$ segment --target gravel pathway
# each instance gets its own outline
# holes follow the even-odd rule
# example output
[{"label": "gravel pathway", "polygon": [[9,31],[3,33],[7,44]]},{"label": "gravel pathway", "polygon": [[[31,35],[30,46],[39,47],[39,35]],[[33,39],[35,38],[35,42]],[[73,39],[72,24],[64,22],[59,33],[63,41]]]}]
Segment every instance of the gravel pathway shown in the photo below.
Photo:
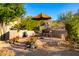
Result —
[{"label": "gravel pathway", "polygon": [[[3,47],[9,47],[16,52],[16,56],[79,56],[79,49],[72,49],[62,46],[56,46],[58,45],[54,46],[56,45],[51,46],[47,46],[43,48],[39,49],[29,49],[31,50],[27,49],[25,51],[24,47],[25,49],[25,44],[23,43],[16,43],[15,45],[11,45],[10,47],[10,44],[3,42],[5,41],[0,41],[0,48]],[[41,39],[42,41],[49,42],[47,41],[52,42],[52,40],[58,41],[59,41],[59,39],[57,40],[57,38],[55,39],[56,38],[48,40],[48,38],[44,40]]]},{"label": "gravel pathway", "polygon": [[[79,56],[79,49],[75,50],[77,49],[72,50],[66,47],[62,46],[56,46],[58,45],[54,46],[56,45],[50,46],[49,46],[39,49],[29,49],[31,50],[28,49],[24,50],[24,44],[22,42],[21,44],[19,43],[17,44],[19,45],[17,49],[17,47],[14,47],[18,45],[15,44],[14,46],[12,49],[15,51],[17,56]],[[46,39],[45,40],[41,39],[44,43],[44,41],[47,42],[52,42],[52,40],[56,41],[57,44],[57,41],[61,40],[59,39],[55,38],[57,39],[54,38],[49,40],[48,38]],[[21,47],[19,47],[19,46],[20,46]]]}]

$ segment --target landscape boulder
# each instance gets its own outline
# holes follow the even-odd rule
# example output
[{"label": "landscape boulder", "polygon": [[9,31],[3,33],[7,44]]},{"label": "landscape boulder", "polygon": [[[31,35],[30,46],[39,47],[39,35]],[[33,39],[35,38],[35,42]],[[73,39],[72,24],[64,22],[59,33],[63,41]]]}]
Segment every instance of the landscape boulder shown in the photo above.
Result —
[{"label": "landscape boulder", "polygon": [[43,44],[44,45],[42,41],[40,40],[36,40],[35,45],[37,48],[43,48]]},{"label": "landscape boulder", "polygon": [[0,56],[15,56],[16,54],[14,51],[7,48],[3,48],[1,49],[0,50]]}]

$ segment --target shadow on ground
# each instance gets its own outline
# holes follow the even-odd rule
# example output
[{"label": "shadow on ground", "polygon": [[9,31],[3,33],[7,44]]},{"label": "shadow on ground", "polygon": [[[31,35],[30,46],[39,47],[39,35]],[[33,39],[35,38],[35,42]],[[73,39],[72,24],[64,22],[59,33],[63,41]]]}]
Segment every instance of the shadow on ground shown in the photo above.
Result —
[{"label": "shadow on ground", "polygon": [[79,56],[79,49],[77,50],[70,50],[72,49],[67,50],[57,51],[49,51],[42,49],[40,49],[28,50],[23,51],[12,49],[13,50],[16,52],[16,56]]},{"label": "shadow on ground", "polygon": [[34,51],[27,53],[26,52],[26,56],[79,56],[79,51],[73,50],[69,50],[57,51],[53,52],[55,51],[47,51],[39,49],[39,50]]}]

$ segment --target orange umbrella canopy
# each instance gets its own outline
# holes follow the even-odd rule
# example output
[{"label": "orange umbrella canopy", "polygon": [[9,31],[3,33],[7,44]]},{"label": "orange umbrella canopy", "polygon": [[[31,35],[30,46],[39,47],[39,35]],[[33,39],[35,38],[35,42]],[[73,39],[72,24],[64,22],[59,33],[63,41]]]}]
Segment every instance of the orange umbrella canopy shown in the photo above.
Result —
[{"label": "orange umbrella canopy", "polygon": [[32,17],[34,20],[48,20],[52,18],[47,15],[43,13],[41,13],[36,16]]}]

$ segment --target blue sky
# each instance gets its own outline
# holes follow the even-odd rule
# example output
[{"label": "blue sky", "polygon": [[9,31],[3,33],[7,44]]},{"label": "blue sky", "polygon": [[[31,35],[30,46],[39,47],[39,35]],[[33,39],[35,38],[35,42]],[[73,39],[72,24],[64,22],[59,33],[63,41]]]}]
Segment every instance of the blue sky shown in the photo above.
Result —
[{"label": "blue sky", "polygon": [[53,20],[56,20],[60,14],[61,13],[65,12],[66,13],[69,11],[76,12],[77,10],[78,8],[79,10],[79,3],[27,3],[23,5],[25,6],[24,7],[26,11],[26,15],[24,16],[35,16],[42,12],[43,13],[44,13],[52,17]]}]

